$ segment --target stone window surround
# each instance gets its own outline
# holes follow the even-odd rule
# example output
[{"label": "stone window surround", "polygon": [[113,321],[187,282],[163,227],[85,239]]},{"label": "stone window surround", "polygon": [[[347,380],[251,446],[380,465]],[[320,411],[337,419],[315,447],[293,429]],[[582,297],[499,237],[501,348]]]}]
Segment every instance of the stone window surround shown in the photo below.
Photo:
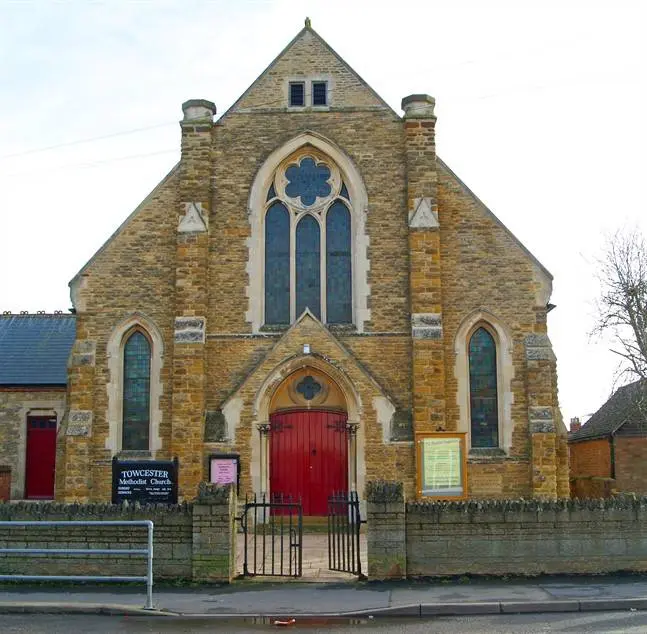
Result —
[{"label": "stone window surround", "polygon": [[[297,199],[292,199],[284,193],[287,182],[285,171],[290,164],[297,163],[307,157],[311,157],[318,163],[326,162],[327,157],[306,147],[289,157],[277,168],[276,175],[274,180],[278,195],[266,203],[263,221],[268,210],[274,203],[279,202],[288,210],[289,217],[290,247],[290,323],[294,323],[297,317],[296,308],[296,253],[297,243],[296,236],[297,228],[301,220],[308,215],[314,218],[319,229],[320,249],[319,265],[320,277],[320,293],[319,306],[322,324],[327,322],[327,215],[331,207],[335,202],[339,201],[348,209],[351,219],[351,259],[354,240],[354,229],[352,205],[347,199],[339,195],[342,179],[336,166],[330,164],[331,174],[329,181],[332,185],[331,193],[320,203],[319,198],[312,206],[306,206]],[[261,299],[264,314],[265,293]],[[264,243],[263,239],[263,263],[265,258]],[[351,298],[353,288],[351,279]]]},{"label": "stone window surround", "polygon": [[[264,323],[264,237],[265,231],[264,222],[267,205],[267,192],[280,166],[291,160],[310,153],[320,159],[325,157],[339,173],[348,190],[351,201],[341,198],[351,211],[352,293],[353,322],[358,333],[364,332],[364,323],[371,319],[368,304],[369,287],[368,280],[369,262],[367,254],[369,239],[366,233],[366,216],[368,212],[368,200],[365,186],[356,167],[343,151],[321,136],[312,132],[306,132],[299,135],[276,150],[270,155],[258,172],[251,187],[248,208],[251,235],[247,242],[249,253],[247,268],[249,284],[245,290],[250,304],[245,318],[251,324],[254,335],[260,333]],[[291,311],[292,324],[300,316]],[[291,231],[295,230],[296,224],[291,217]],[[293,252],[290,265],[292,270],[295,265]],[[291,292],[291,305],[295,296]],[[326,243],[322,241],[322,252]],[[326,285],[322,284],[324,294]]]},{"label": "stone window surround", "polygon": [[514,375],[514,367],[512,361],[512,353],[513,339],[508,329],[495,315],[481,308],[467,316],[458,328],[454,343],[455,355],[455,376],[458,382],[457,401],[459,408],[459,432],[467,432],[467,445],[472,457],[485,458],[489,456],[493,458],[502,457],[496,455],[496,448],[486,450],[479,448],[471,449],[470,383],[469,376],[469,342],[471,337],[478,328],[483,327],[493,336],[496,347],[497,375],[498,424],[499,443],[498,447],[505,455],[509,455],[512,442],[512,420],[511,413],[514,396],[512,389],[512,382]]},{"label": "stone window surround", "polygon": [[160,434],[160,427],[162,420],[162,412],[160,408],[160,398],[163,392],[163,386],[161,380],[161,369],[163,365],[163,340],[160,331],[153,322],[142,314],[136,313],[124,320],[113,330],[107,345],[107,359],[110,380],[107,386],[108,405],[107,410],[108,433],[105,443],[105,448],[111,451],[112,456],[119,454],[122,450],[123,406],[123,356],[125,342],[134,330],[138,330],[147,336],[151,345],[149,441],[149,451],[154,459],[156,451],[162,449],[162,442]]},{"label": "stone window surround", "polygon": [[[326,360],[315,355],[309,354],[290,358],[274,368],[257,391],[253,404],[252,410],[255,421],[254,428],[260,425],[269,424],[271,403],[274,395],[284,381],[289,380],[294,371],[304,368],[311,369],[324,375],[338,387],[346,402],[347,423],[356,425],[355,454],[348,453],[348,481],[351,486],[355,485],[356,490],[363,491],[366,479],[365,453],[366,431],[362,421],[363,406],[360,396],[349,377],[341,369],[334,366]],[[250,437],[252,459],[250,465],[250,471],[253,489],[257,493],[271,493],[269,483],[269,457],[267,443],[255,428]],[[237,403],[227,403],[227,409],[238,409],[236,420],[228,421],[228,427],[234,429],[233,436],[235,436],[235,429],[240,423],[239,418],[242,407]],[[223,408],[226,417],[230,413]],[[357,461],[355,465],[351,464],[352,459]]]},{"label": "stone window surround", "polygon": [[[325,74],[290,76],[284,80],[284,87],[285,103],[289,111],[301,112],[306,110],[321,111],[325,111],[329,110],[333,103],[334,87],[334,79],[332,75],[323,73]],[[313,82],[320,82],[326,84],[326,105],[312,105],[312,86]],[[300,83],[304,84],[304,106],[294,106],[290,105],[290,85],[294,83]]]}]

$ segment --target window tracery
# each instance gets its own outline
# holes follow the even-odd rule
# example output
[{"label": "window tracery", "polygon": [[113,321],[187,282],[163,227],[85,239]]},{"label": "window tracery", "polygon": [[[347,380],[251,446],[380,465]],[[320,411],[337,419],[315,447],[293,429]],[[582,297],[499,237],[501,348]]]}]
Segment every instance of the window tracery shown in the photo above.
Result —
[{"label": "window tracery", "polygon": [[352,284],[352,220],[349,194],[338,167],[326,157],[310,147],[295,156],[289,157],[277,169],[267,191],[265,218],[264,324],[270,326],[285,325],[293,321],[307,309],[324,322],[330,324],[351,324],[353,319]]}]

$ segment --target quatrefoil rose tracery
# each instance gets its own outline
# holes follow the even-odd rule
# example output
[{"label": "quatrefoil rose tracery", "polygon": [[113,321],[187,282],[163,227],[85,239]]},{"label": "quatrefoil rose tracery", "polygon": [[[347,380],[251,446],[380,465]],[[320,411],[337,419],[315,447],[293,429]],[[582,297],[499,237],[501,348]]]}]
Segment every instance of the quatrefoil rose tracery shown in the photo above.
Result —
[{"label": "quatrefoil rose tracery", "polygon": [[288,184],[286,185],[285,192],[290,198],[300,198],[301,204],[308,207],[313,205],[317,198],[327,198],[331,192],[331,186],[328,181],[331,175],[330,169],[323,163],[316,164],[312,158],[306,157],[298,165],[292,164],[286,169],[285,174]]},{"label": "quatrefoil rose tracery", "polygon": [[302,211],[319,212],[333,199],[339,195],[342,182],[340,172],[334,163],[315,152],[309,152],[291,157],[283,163],[276,173],[274,186],[279,197],[287,203],[298,213]]}]

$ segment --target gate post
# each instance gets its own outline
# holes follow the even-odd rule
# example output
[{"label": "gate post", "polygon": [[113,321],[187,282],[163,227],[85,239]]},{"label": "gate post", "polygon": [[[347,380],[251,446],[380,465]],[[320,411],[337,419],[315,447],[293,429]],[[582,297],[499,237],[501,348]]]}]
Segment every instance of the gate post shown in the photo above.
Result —
[{"label": "gate post", "polygon": [[232,485],[220,486],[204,482],[199,484],[198,493],[193,505],[192,571],[193,581],[229,582],[233,579],[236,559],[235,526],[235,517],[236,499]]},{"label": "gate post", "polygon": [[402,482],[372,481],[367,483],[366,489],[367,507],[367,542],[368,576],[370,580],[391,579],[399,579],[406,578],[407,565],[406,542],[406,509]]}]

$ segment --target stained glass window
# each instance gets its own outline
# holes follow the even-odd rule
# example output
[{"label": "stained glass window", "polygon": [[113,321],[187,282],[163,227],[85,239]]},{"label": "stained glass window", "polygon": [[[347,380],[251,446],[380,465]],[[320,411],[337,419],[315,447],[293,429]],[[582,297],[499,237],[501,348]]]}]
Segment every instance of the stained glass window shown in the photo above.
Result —
[{"label": "stained glass window", "polygon": [[[307,308],[318,318],[330,324],[352,324],[353,317],[352,282],[352,216],[349,191],[338,169],[326,159],[314,153],[300,154],[294,159],[288,161],[281,178],[274,178],[267,190],[264,232],[264,326],[286,326]],[[312,207],[305,215],[303,207]],[[322,298],[322,281],[326,288]]]},{"label": "stained glass window", "polygon": [[288,209],[281,202],[274,202],[267,211],[265,221],[265,324],[290,324],[290,221]]},{"label": "stained glass window", "polygon": [[351,222],[350,213],[346,206],[340,201],[335,201],[328,211],[326,219],[326,283],[327,323],[352,323],[351,258]]},{"label": "stained glass window", "polygon": [[481,327],[474,332],[469,342],[470,405],[471,417],[471,446],[476,448],[483,447],[498,447],[498,413],[496,345],[493,337],[485,328]]},{"label": "stained glass window", "polygon": [[298,223],[296,233],[296,312],[298,317],[308,307],[314,315],[320,318],[320,231],[319,224],[312,215],[306,215]]},{"label": "stained glass window", "polygon": [[297,384],[296,389],[303,396],[305,400],[309,401],[315,398],[316,395],[320,392],[322,388],[321,384],[314,379],[311,375],[307,375]]},{"label": "stained glass window", "polygon": [[123,425],[122,448],[126,450],[149,450],[150,390],[150,367],[151,353],[149,341],[143,333],[136,331],[128,338],[124,350],[123,391]]},{"label": "stained glass window", "polygon": [[312,158],[306,157],[297,165],[289,165],[285,172],[288,183],[285,188],[285,193],[292,198],[300,198],[301,202],[304,206],[309,206],[313,205],[318,197],[324,198],[331,194],[331,185],[327,182],[330,178],[331,174],[330,168],[323,164],[316,164]]}]

